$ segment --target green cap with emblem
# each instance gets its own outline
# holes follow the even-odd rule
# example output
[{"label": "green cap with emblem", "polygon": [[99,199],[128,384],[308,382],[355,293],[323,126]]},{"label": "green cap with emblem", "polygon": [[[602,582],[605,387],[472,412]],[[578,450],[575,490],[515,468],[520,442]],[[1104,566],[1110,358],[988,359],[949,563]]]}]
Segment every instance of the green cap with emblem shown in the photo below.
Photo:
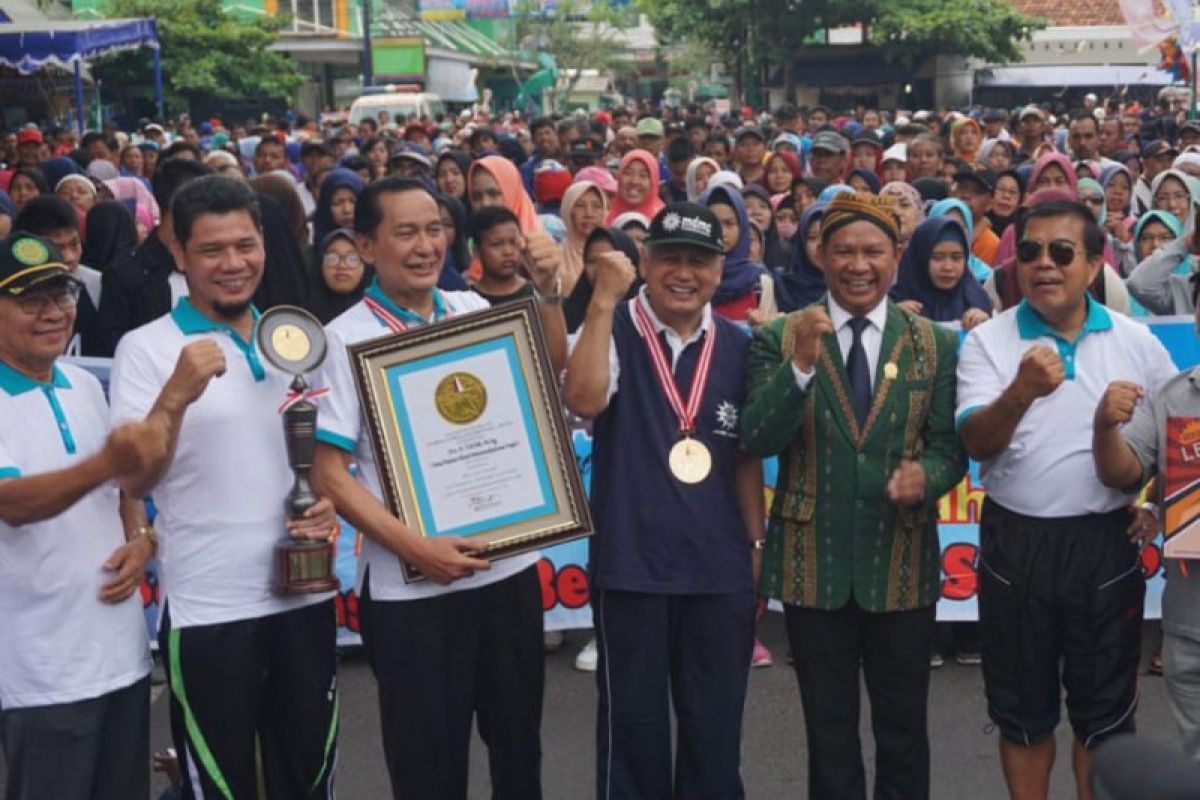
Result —
[{"label": "green cap with emblem", "polygon": [[12,296],[19,296],[33,287],[57,279],[75,280],[57,248],[48,240],[23,232],[14,232],[9,238],[0,243],[0,293]]}]

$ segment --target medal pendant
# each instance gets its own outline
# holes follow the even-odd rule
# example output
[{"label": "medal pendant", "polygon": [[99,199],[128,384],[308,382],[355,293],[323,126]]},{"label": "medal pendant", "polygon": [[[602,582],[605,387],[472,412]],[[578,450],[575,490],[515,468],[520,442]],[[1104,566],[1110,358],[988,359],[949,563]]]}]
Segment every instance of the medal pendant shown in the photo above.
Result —
[{"label": "medal pendant", "polygon": [[699,441],[690,437],[684,437],[670,449],[668,462],[671,473],[678,480],[686,484],[697,484],[705,480],[711,472],[712,466],[712,456],[706,445]]}]

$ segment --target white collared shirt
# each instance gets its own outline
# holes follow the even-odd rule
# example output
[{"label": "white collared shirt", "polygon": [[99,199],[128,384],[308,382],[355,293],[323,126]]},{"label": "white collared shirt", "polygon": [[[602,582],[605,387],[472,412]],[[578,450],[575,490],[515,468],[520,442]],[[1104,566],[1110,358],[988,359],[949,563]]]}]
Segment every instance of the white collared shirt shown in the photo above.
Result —
[{"label": "white collared shirt", "polygon": [[[886,297],[865,316],[869,323],[862,332],[861,341],[866,356],[872,386],[874,386],[876,369],[882,345],[883,332],[887,319],[887,307],[888,301]],[[854,336],[849,323],[855,316],[844,309],[830,296],[828,301],[830,318],[835,330],[844,364],[848,359]],[[807,372],[803,372],[793,363],[793,370],[795,374],[797,386],[803,391],[807,389],[809,384],[815,375],[815,366]]]},{"label": "white collared shirt", "polygon": [[[702,310],[701,325],[685,340],[673,329],[663,323],[654,311],[646,295],[646,288],[642,286],[635,298],[629,300],[631,314],[635,313],[633,303],[641,304],[656,334],[664,334],[671,354],[671,369],[673,373],[680,357],[688,346],[700,340],[703,334],[712,330],[714,326],[713,314],[710,303],[706,303]],[[609,357],[609,380],[606,405],[617,392],[620,375],[620,367],[615,340],[610,338]],[[570,342],[572,350],[582,332],[581,328]]]}]

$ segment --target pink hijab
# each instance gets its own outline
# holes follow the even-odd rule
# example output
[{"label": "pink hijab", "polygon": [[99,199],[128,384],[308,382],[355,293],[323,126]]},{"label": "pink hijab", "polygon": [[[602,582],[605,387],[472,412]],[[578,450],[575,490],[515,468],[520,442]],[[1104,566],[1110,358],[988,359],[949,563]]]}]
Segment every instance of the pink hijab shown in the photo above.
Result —
[{"label": "pink hijab", "polygon": [[144,208],[149,212],[149,218],[152,222],[147,229],[152,229],[160,220],[161,212],[156,200],[150,191],[140,179],[133,177],[119,177],[112,179],[105,180],[104,183],[114,195],[114,199],[121,201],[136,201],[135,218],[140,218],[143,222],[148,218],[143,214],[138,213]]},{"label": "pink hijab", "polygon": [[618,188],[626,170],[631,163],[638,162],[644,165],[650,175],[650,189],[645,200],[634,206],[623,199],[620,188],[610,204],[605,224],[609,225],[619,216],[627,212],[635,212],[643,214],[647,219],[651,219],[665,206],[660,197],[660,177],[659,164],[652,154],[645,150],[637,149],[629,152],[620,161],[617,172]]}]

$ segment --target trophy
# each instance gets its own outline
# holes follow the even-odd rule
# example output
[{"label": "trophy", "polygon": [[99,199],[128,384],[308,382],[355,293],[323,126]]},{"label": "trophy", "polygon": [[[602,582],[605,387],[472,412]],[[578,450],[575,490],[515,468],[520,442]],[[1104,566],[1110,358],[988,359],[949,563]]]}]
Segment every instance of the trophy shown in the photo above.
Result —
[{"label": "trophy", "polygon": [[[279,306],[268,311],[259,318],[257,340],[260,351],[267,361],[280,370],[294,376],[281,411],[289,466],[294,474],[293,486],[283,502],[289,519],[298,519],[318,501],[308,477],[314,460],[317,410],[304,375],[319,367],[326,355],[326,340],[321,323],[307,311],[293,306]],[[276,545],[274,591],[284,595],[315,593],[336,590],[339,584],[333,573],[334,540],[301,540],[288,537]]]}]

